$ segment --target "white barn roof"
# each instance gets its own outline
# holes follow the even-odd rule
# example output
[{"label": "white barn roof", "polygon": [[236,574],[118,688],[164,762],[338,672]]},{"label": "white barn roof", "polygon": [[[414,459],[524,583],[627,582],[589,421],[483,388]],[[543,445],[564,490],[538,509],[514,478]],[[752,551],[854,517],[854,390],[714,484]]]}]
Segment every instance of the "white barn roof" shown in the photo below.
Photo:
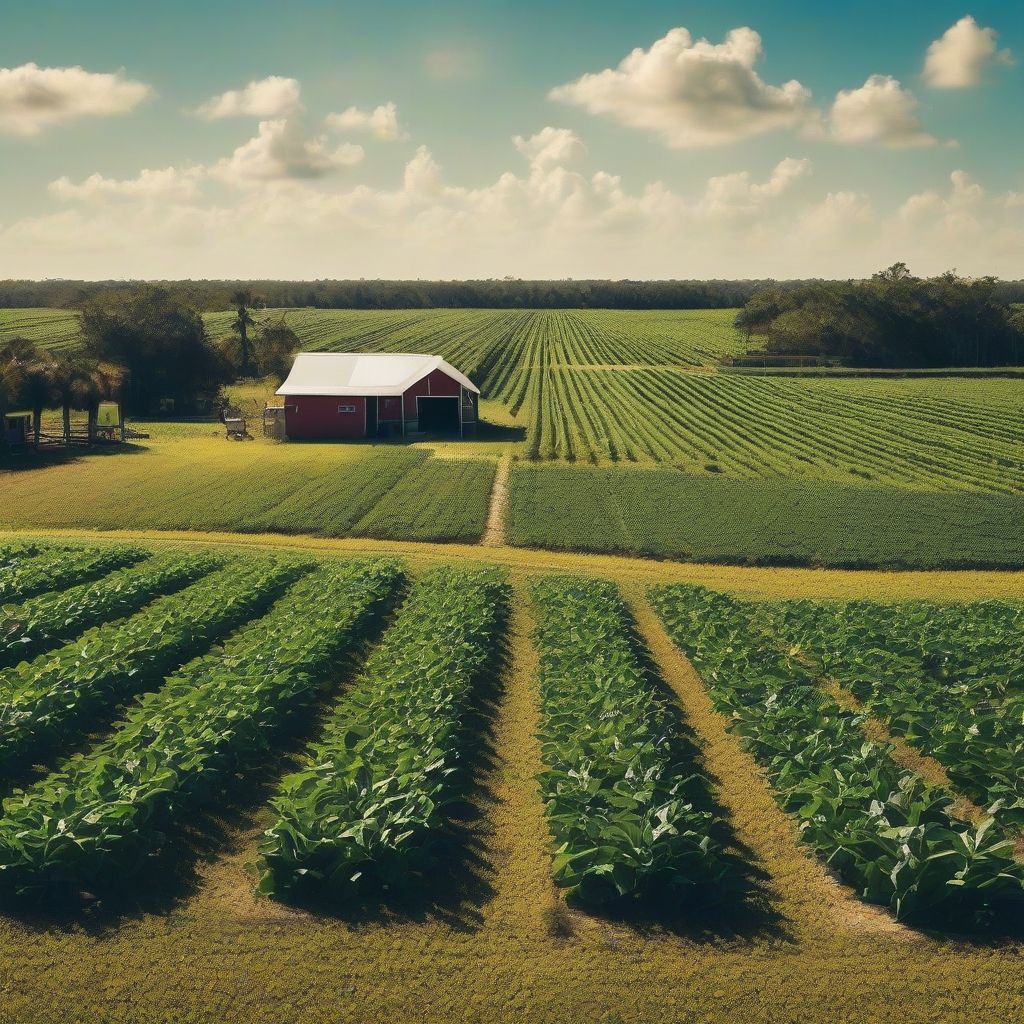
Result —
[{"label": "white barn roof", "polygon": [[466,388],[479,395],[479,390],[470,379],[438,355],[395,353],[300,353],[296,357],[289,375],[275,394],[283,396],[398,396],[433,371],[439,369]]}]

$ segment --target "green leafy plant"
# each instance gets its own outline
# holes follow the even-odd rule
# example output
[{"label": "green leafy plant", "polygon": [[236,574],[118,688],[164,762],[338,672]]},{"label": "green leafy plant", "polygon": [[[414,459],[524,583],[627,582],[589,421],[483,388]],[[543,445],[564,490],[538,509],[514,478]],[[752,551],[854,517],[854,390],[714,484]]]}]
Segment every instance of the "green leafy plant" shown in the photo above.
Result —
[{"label": "green leafy plant", "polygon": [[665,701],[653,691],[631,642],[628,613],[614,584],[574,577],[546,577],[532,588],[538,616],[536,637],[540,655],[541,735],[544,770],[538,781],[555,846],[553,866],[554,881],[580,903],[597,904],[666,892],[680,894],[698,884],[724,881],[728,870],[713,835],[713,814],[695,807],[690,793],[696,779],[691,766],[682,762],[672,739],[680,724]]},{"label": "green leafy plant", "polygon": [[160,598],[128,619],[95,627],[71,643],[0,674],[0,765],[23,763],[34,753],[75,738],[93,723],[95,715],[124,702],[158,682],[173,668],[264,610],[287,585],[311,567],[308,563],[267,558],[233,559],[223,569],[174,594]]},{"label": "green leafy plant", "polygon": [[164,843],[173,825],[185,823],[201,805],[222,791],[232,774],[270,752],[274,737],[295,710],[313,699],[358,638],[369,617],[396,585],[398,566],[387,562],[355,562],[320,568],[297,583],[265,615],[228,639],[224,645],[188,663],[134,705],[110,737],[88,752],[71,758],[61,769],[5,801],[0,822],[0,887],[24,896],[72,887],[118,883]]},{"label": "green leafy plant", "polygon": [[817,684],[816,671],[772,629],[772,612],[699,587],[672,585],[652,589],[651,600],[676,643],[685,650],[703,676],[715,704],[765,770],[779,804],[798,817],[801,837],[865,900],[886,905],[901,919],[977,923],[1024,900],[1024,866],[1014,859],[1014,841],[994,821],[974,826],[951,815],[952,793],[930,784],[892,759],[890,746],[866,740],[863,715],[844,710]]},{"label": "green leafy plant", "polygon": [[496,570],[441,567],[420,578],[358,680],[324,728],[323,738],[311,748],[308,765],[284,779],[272,803],[277,818],[263,839],[261,892],[281,898],[320,890],[341,898],[357,895],[370,882],[403,888],[415,884],[432,860],[431,842],[443,825],[448,805],[463,791],[462,762],[467,722],[479,676],[492,654],[508,594],[503,574]]},{"label": "green leafy plant", "polygon": [[84,583],[62,590],[40,594],[22,603],[0,606],[0,666],[13,664],[61,642],[69,640],[88,627],[129,614],[156,597],[173,592],[219,567],[223,560],[204,554],[157,556],[137,566],[118,571],[95,582]]},{"label": "green leafy plant", "polygon": [[0,604],[22,600],[45,591],[52,591],[103,575],[146,558],[149,553],[140,548],[122,545],[98,548],[80,548],[58,545],[41,547],[29,557],[19,557],[11,564],[0,570]]}]

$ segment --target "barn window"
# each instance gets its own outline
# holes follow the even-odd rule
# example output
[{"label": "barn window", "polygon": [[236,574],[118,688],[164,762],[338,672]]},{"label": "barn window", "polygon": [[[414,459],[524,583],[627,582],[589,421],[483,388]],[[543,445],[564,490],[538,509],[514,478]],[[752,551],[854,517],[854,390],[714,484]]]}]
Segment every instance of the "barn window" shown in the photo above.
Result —
[{"label": "barn window", "polygon": [[339,404],[338,409],[338,413],[354,413],[356,410],[356,406],[352,404]]}]

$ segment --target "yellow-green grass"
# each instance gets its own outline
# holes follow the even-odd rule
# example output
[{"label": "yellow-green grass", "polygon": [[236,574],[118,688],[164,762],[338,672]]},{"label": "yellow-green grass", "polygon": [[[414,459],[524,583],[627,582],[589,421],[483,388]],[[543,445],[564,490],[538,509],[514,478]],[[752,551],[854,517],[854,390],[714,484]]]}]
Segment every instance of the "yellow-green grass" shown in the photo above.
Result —
[{"label": "yellow-green grass", "polygon": [[7,539],[86,541],[90,544],[142,543],[157,549],[246,551],[275,550],[325,558],[388,555],[400,557],[416,571],[438,563],[470,561],[499,565],[521,575],[556,572],[585,574],[614,580],[625,586],[647,587],[660,581],[703,585],[749,599],[780,600],[790,598],[829,600],[869,599],[956,602],[992,599],[1024,600],[1024,571],[996,570],[889,570],[742,566],[652,560],[625,555],[572,553],[511,547],[354,537],[334,538],[298,535],[118,528],[101,534],[79,528],[50,528],[0,529],[0,543]]},{"label": "yellow-green grass", "polygon": [[[787,592],[886,588],[926,595],[981,594],[1001,580],[1004,592],[1024,593],[1024,574],[894,574],[725,569],[577,558],[573,563],[620,579],[656,671],[678,698],[744,855],[763,875],[760,897],[745,915],[702,914],[689,927],[615,921],[568,910],[551,884],[549,840],[533,778],[540,769],[537,727],[536,661],[526,577],[551,568],[534,553],[496,549],[487,558],[511,566],[515,591],[507,657],[491,731],[489,757],[478,768],[479,793],[468,825],[473,855],[462,883],[422,914],[338,915],[286,908],[255,896],[258,835],[271,821],[264,802],[269,788],[291,764],[292,745],[272,758],[259,784],[174,842],[191,846],[173,878],[127,907],[107,906],[57,917],[22,912],[0,915],[0,1021],[22,1024],[63,1021],[198,1022],[468,1021],[534,1024],[583,1021],[822,1022],[989,1022],[1018,1020],[1024,1011],[1020,945],[925,934],[894,924],[889,914],[861,903],[800,848],[793,822],[780,813],[752,761],[712,707],[702,683],[668,640],[644,598],[645,583],[686,573],[695,579]],[[413,574],[438,560],[465,557],[456,547],[275,538],[272,546],[338,552],[401,550]],[[245,537],[232,546],[267,547],[263,538]]]},{"label": "yellow-green grass", "polygon": [[228,441],[220,424],[176,423],[134,424],[152,436],[128,445],[39,459],[31,453],[14,457],[0,473],[4,499],[0,512],[0,527],[80,527],[104,530],[127,528],[269,531],[337,536],[360,532],[359,524],[368,516],[368,529],[377,534],[388,527],[369,513],[417,466],[416,487],[404,487],[405,536],[439,540],[476,540],[483,532],[495,460],[465,467],[461,451],[455,459],[433,458],[430,451],[393,444],[280,444],[261,437],[251,442]]}]

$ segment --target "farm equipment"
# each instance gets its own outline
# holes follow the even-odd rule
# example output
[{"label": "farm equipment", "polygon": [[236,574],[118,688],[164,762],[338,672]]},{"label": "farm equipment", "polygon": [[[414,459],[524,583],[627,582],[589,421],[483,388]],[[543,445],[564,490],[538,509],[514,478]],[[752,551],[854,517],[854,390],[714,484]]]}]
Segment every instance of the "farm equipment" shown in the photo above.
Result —
[{"label": "farm equipment", "polygon": [[252,435],[248,432],[246,421],[243,417],[231,417],[225,416],[223,420],[226,433],[226,439],[231,440],[253,440]]}]

